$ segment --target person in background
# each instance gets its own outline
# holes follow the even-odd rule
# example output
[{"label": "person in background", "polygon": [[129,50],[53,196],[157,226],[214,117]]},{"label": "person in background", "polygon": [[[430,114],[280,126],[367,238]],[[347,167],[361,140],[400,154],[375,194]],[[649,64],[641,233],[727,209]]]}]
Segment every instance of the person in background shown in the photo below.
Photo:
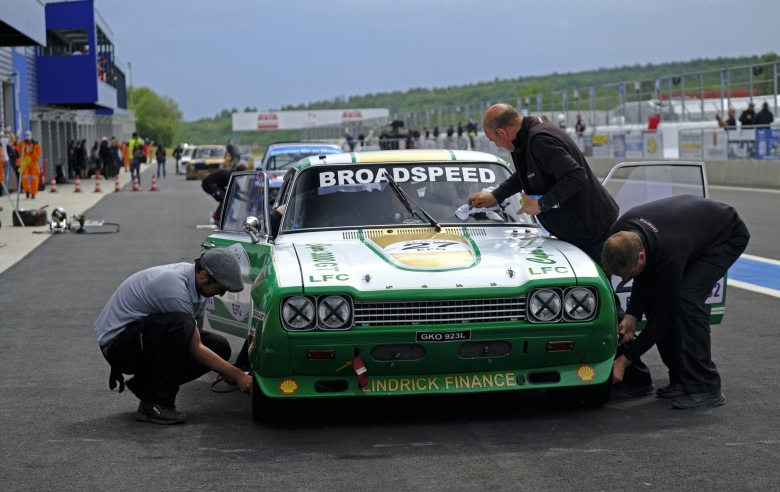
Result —
[{"label": "person in background", "polygon": [[112,137],[110,141],[110,148],[111,164],[113,172],[113,176],[117,176],[122,165],[122,151],[116,138]]},{"label": "person in background", "polygon": [[423,133],[426,139],[430,138],[430,132],[428,128],[426,127],[423,128]]},{"label": "person in background", "polygon": [[373,128],[372,130],[370,130],[368,135],[366,138],[366,146],[376,146],[377,144],[377,139],[375,136]]},{"label": "person in background", "polygon": [[756,125],[770,125],[774,120],[773,113],[769,110],[767,101],[762,104],[762,110],[757,114],[755,119]]},{"label": "person in background", "polygon": [[350,129],[345,129],[345,138],[350,151],[354,151],[354,150],[356,143],[354,138],[351,134],[349,130]]},{"label": "person in background", "polygon": [[121,142],[120,147],[122,154],[122,162],[125,172],[129,172],[130,168],[130,156],[128,144],[127,142]]},{"label": "person in background", "polygon": [[8,156],[6,148],[8,142],[8,138],[0,128],[0,196],[2,196],[6,187],[5,179],[6,175],[6,169],[8,166]]},{"label": "person in background", "polygon": [[85,178],[86,174],[88,170],[88,160],[89,156],[87,146],[86,139],[82,139],[77,148],[75,152],[75,157],[79,162],[80,178]]},{"label": "person in background", "polygon": [[440,133],[438,126],[434,126],[432,135],[434,139],[438,138],[438,137]]},{"label": "person in background", "polygon": [[362,128],[360,132],[359,131],[358,139],[361,148],[364,147],[365,143],[365,138],[366,138],[362,130]]},{"label": "person in background", "polygon": [[21,181],[22,187],[26,194],[26,197],[34,199],[37,194],[40,175],[40,169],[38,163],[42,153],[40,144],[32,138],[32,132],[28,129],[25,133],[25,139],[17,144],[17,150],[20,156]]},{"label": "person in background", "polygon": [[650,115],[648,118],[648,130],[651,131],[656,131],[661,120],[660,114],[653,114],[655,115]]},{"label": "person in background", "polygon": [[459,137],[459,141],[460,139],[463,135],[464,131],[464,125],[463,127],[462,122],[459,121],[457,124],[457,136]]},{"label": "person in background", "polygon": [[453,127],[453,125],[449,125],[448,129],[446,131],[447,137],[451,137],[454,135],[455,131]]},{"label": "person in background", "polygon": [[475,143],[474,139],[477,135],[477,131],[478,129],[476,124],[473,119],[469,118],[467,122],[466,128],[469,138],[471,147],[473,148]]},{"label": "person in background", "polygon": [[100,142],[96,140],[90,152],[90,158],[92,162],[95,171],[95,175],[99,175],[102,169],[102,162],[100,158]]},{"label": "person in background", "polygon": [[132,181],[134,178],[134,174],[137,178],[137,181],[140,187],[141,182],[140,177],[140,169],[141,163],[146,161],[146,155],[144,151],[144,144],[137,132],[133,132],[132,137],[129,143],[129,153],[131,157],[130,170]]},{"label": "person in background", "polygon": [[175,173],[179,175],[180,162],[183,151],[181,144],[178,144],[176,148],[173,150],[172,155],[174,157],[175,161]]},{"label": "person in background", "polygon": [[226,148],[226,157],[229,156],[232,161],[232,166],[235,167],[239,165],[240,161],[240,152],[238,147],[235,142],[232,139],[228,141]]},{"label": "person in background", "polygon": [[99,158],[101,163],[101,167],[106,178],[112,178],[112,169],[113,167],[111,158],[111,154],[107,137],[102,137],[101,142],[99,148]]},{"label": "person in background", "polygon": [[756,125],[756,114],[754,109],[754,105],[751,101],[748,106],[747,110],[743,111],[739,119],[739,120],[743,127],[748,127]]},{"label": "person in background", "polygon": [[158,144],[156,151],[157,169],[157,176],[167,177],[166,166],[166,150],[164,144],[161,140]]},{"label": "person in background", "polygon": [[76,142],[73,140],[69,140],[67,148],[67,163],[68,167],[67,176],[70,178],[74,178],[77,172],[76,171],[75,154]]},{"label": "person in background", "polygon": [[720,114],[716,114],[716,119],[718,123],[719,127],[729,129],[736,129],[735,108],[728,108],[728,119],[724,121]]},{"label": "person in background", "polygon": [[582,135],[584,132],[586,128],[586,126],[580,115],[578,113],[575,127],[575,131],[578,135]]},{"label": "person in background", "polygon": [[214,218],[217,222],[221,221],[221,212],[228,185],[233,172],[246,170],[247,166],[240,164],[234,167],[224,168],[213,171],[203,178],[202,183],[202,188],[205,192],[213,197],[219,204],[214,214]]}]

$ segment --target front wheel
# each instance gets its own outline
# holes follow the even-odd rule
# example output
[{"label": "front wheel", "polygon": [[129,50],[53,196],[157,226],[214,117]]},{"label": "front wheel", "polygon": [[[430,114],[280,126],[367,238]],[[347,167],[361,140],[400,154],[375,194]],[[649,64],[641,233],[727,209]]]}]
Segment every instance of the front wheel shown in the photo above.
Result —
[{"label": "front wheel", "polygon": [[605,382],[597,385],[580,387],[558,388],[551,388],[546,390],[548,397],[552,403],[559,406],[574,407],[600,407],[607,403],[610,399],[613,385],[611,371],[609,376]]},{"label": "front wheel", "polygon": [[262,423],[266,423],[277,420],[283,416],[283,409],[288,408],[291,402],[274,398],[270,398],[264,394],[258,384],[256,376],[252,372],[252,390],[251,399],[252,417],[255,422]]}]

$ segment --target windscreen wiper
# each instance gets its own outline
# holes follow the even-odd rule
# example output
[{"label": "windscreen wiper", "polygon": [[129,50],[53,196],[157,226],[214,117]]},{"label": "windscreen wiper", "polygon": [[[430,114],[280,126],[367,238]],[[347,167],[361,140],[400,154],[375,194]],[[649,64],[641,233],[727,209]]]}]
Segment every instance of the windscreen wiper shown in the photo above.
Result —
[{"label": "windscreen wiper", "polygon": [[[425,218],[434,228],[436,232],[441,232],[441,227],[438,222],[415,202],[404,192],[393,178],[385,170],[384,175],[396,195],[408,211],[411,214],[416,215],[421,218]],[[422,217],[417,213],[409,202],[411,201],[424,217]]]}]

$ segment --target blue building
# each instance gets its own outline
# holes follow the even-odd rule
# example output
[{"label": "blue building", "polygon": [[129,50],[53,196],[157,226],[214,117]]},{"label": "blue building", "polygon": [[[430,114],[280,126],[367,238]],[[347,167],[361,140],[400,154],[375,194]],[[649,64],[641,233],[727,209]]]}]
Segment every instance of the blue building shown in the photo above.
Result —
[{"label": "blue building", "polygon": [[47,171],[50,178],[59,164],[67,174],[67,144],[69,140],[86,139],[90,147],[96,139],[114,136],[120,140],[129,140],[135,126],[133,113],[127,109],[127,68],[117,56],[112,31],[97,9],[93,0],[60,1],[52,0],[15,0],[0,2],[0,79],[2,86],[0,101],[0,126],[19,135],[30,129],[41,144],[44,158],[50,162]]}]

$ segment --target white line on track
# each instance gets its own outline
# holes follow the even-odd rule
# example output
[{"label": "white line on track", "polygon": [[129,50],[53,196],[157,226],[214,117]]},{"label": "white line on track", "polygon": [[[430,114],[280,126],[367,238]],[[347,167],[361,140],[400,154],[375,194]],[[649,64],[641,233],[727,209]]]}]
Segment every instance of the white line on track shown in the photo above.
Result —
[{"label": "white line on track", "polygon": [[743,187],[722,186],[718,185],[708,185],[708,188],[713,189],[727,190],[738,191],[755,192],[776,193],[780,193],[780,190],[774,189],[755,188]]},{"label": "white line on track", "polygon": [[748,283],[728,278],[728,287],[734,287],[775,297],[780,298],[780,290],[777,290]]},{"label": "white line on track", "polygon": [[742,254],[741,257],[746,259],[780,266],[780,261],[768,258],[757,256],[746,254]]}]

